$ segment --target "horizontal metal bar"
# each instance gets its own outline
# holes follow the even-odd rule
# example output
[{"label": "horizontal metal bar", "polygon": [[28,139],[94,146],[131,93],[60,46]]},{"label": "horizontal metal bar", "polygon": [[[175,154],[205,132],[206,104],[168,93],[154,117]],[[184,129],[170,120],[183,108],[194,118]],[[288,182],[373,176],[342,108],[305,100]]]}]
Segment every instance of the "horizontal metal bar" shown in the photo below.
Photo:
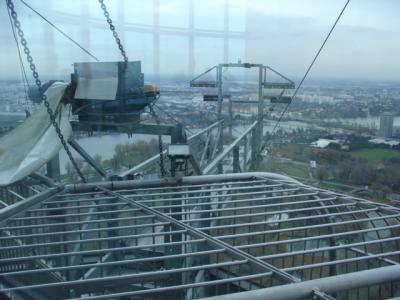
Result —
[{"label": "horizontal metal bar", "polygon": [[[244,249],[257,247],[261,247],[277,245],[282,244],[289,244],[301,242],[305,242],[315,240],[319,240],[331,238],[335,238],[348,235],[361,234],[367,232],[386,230],[392,228],[388,226],[386,227],[379,227],[360,230],[356,230],[343,232],[335,233],[320,235],[311,236],[299,238],[285,240],[271,241],[263,243],[259,243],[244,245],[236,246],[240,249]],[[294,229],[293,226],[286,231],[293,231]],[[265,232],[255,232],[255,235],[259,234],[263,234]],[[223,239],[226,237],[224,236],[220,236],[217,238]],[[329,226],[329,222],[321,225]],[[398,225],[393,225],[396,227]]]},{"label": "horizontal metal bar", "polygon": [[[166,196],[185,195],[191,198],[196,198],[196,196],[192,197],[188,196],[192,194],[209,193],[215,193],[219,192],[249,190],[265,189],[272,188],[282,186],[274,184],[276,185],[263,185],[251,186],[229,187],[210,189],[210,188],[198,190],[188,190],[169,192],[156,193],[136,194],[123,194],[124,196],[135,199],[136,198],[142,198],[151,197],[151,198],[160,196],[164,197]],[[157,201],[168,201],[171,199],[173,200],[174,198],[161,198],[163,199],[157,199]],[[252,192],[248,192],[249,194],[254,193]],[[181,198],[176,198],[174,199],[183,199]]]},{"label": "horizontal metal bar", "polygon": [[144,290],[127,292],[115,293],[105,295],[97,296],[92,296],[67,299],[70,300],[86,300],[90,299],[95,300],[106,299],[110,299],[110,297],[120,297],[137,296],[150,294],[157,293],[164,293],[169,291],[187,289],[210,286],[217,286],[223,284],[231,283],[250,280],[260,278],[264,278],[272,275],[272,272],[267,272],[263,273],[255,274],[251,275],[241,276],[229,278],[219,279],[211,281],[199,282],[166,287],[155,288]]},{"label": "horizontal metal bar", "polygon": [[[87,205],[67,206],[60,206],[56,207],[52,206],[48,207],[45,205],[48,203],[43,203],[41,207],[43,208],[41,208],[28,210],[27,213],[40,212],[44,212],[60,210],[73,210],[71,209],[81,210],[89,208],[94,208],[94,207],[98,208],[107,207],[111,207],[122,206],[122,205],[126,206],[126,202],[117,202],[115,203],[106,203],[102,204],[98,203],[98,204]],[[95,202],[98,200],[93,200],[90,202]]]},{"label": "horizontal metal bar", "polygon": [[[54,223],[32,224],[27,225],[11,226],[3,227],[0,229],[5,230],[17,230],[22,229],[45,228],[63,226],[67,226],[80,225],[96,223],[102,223],[118,221],[136,220],[143,219],[152,218],[156,216],[154,216],[148,215],[150,216],[140,216],[130,217],[114,218],[90,220],[74,221],[62,222]],[[156,223],[157,224],[165,224],[163,223]],[[152,223],[151,225],[156,224],[154,223]]]},{"label": "horizontal metal bar", "polygon": [[[112,282],[114,283],[120,280],[131,279],[143,279],[142,281],[146,282],[145,278],[153,276],[168,275],[178,273],[193,271],[203,270],[216,268],[233,266],[245,264],[249,261],[246,260],[234,260],[236,261],[218,263],[208,264],[198,266],[177,268],[178,269],[159,270],[151,272],[146,272],[130,274],[122,274],[115,276],[108,276],[97,278],[86,279],[80,280],[73,280],[61,282],[48,283],[23,286],[3,289],[3,292],[9,292],[27,290],[42,288],[58,287],[62,287],[64,288],[68,287],[83,286],[89,284],[89,283],[104,284],[108,282]],[[1,279],[1,273],[0,276]]]},{"label": "horizontal metal bar", "polygon": [[98,187],[106,192],[117,197],[122,200],[126,201],[132,205],[143,209],[143,211],[150,214],[154,214],[158,216],[160,220],[168,221],[174,224],[178,227],[185,229],[192,235],[197,237],[206,239],[208,243],[214,247],[219,248],[221,247],[226,249],[228,253],[229,253],[235,257],[246,259],[255,267],[264,270],[272,271],[275,275],[282,279],[286,281],[295,282],[297,279],[294,277],[269,264],[255,258],[247,253],[240,250],[203,232],[177,220],[162,213],[145,205],[141,204],[119,194],[108,190],[104,188]]},{"label": "horizontal metal bar", "polygon": [[[133,229],[137,228],[136,225],[128,225],[126,226],[119,226],[105,227],[89,229],[81,230],[60,231],[39,233],[20,235],[16,234],[12,236],[0,237],[0,241],[18,238],[18,239],[31,238],[44,238],[50,236],[59,236],[73,234],[77,234],[75,235],[87,233],[104,232],[120,230]],[[163,235],[177,233],[183,233],[187,231],[183,230],[177,230],[175,231],[170,231],[166,232],[154,233],[134,235],[130,235],[131,238],[144,237]],[[148,227],[152,228],[153,226]]]},{"label": "horizontal metal bar", "polygon": [[[153,208],[158,209],[169,209],[177,207],[183,207],[181,208],[190,207],[194,207],[212,205],[221,205],[229,204],[233,205],[239,203],[243,203],[263,201],[270,200],[279,200],[287,198],[295,198],[315,196],[318,194],[312,193],[308,193],[306,194],[294,194],[282,196],[276,196],[256,198],[240,199],[231,199],[227,201],[210,202],[192,203],[179,204],[156,206],[150,206]],[[245,206],[232,207],[220,209],[223,210],[240,210]],[[224,194],[219,197],[229,198],[238,196],[236,194]],[[259,205],[265,207],[270,207],[277,206],[277,202],[272,204]],[[216,194],[215,196],[205,196],[205,198],[218,198]],[[336,198],[326,198],[330,201],[337,199]],[[302,203],[305,201],[296,201],[298,203]],[[317,201],[325,201],[322,198]],[[206,212],[210,210],[205,210],[200,212]],[[191,211],[188,211],[187,214],[191,214]],[[143,203],[141,200],[137,202]],[[286,204],[282,201],[282,205]],[[197,211],[193,211],[193,213],[197,213]],[[268,193],[267,191],[262,194]],[[215,209],[211,210],[215,212]],[[291,202],[292,204],[296,202]]]},{"label": "horizontal metal bar", "polygon": [[314,280],[310,280],[301,282],[262,289],[212,297],[201,299],[204,300],[263,300],[267,299],[282,300],[297,300],[309,298],[312,298],[314,289],[328,294],[332,294],[353,289],[370,286],[373,286],[385,283],[399,281],[400,279],[400,265],[391,266],[372,269],[333,276]]},{"label": "horizontal metal bar", "polygon": [[400,240],[400,237],[390,237],[392,238],[387,238],[362,242],[353,243],[347,244],[342,244],[335,246],[324,247],[312,249],[282,253],[271,254],[269,255],[258,256],[258,258],[263,259],[274,259],[286,257],[293,257],[297,255],[311,254],[312,253],[322,252],[334,250],[351,248],[352,247],[363,246],[382,243]]},{"label": "horizontal metal bar", "polygon": [[[245,226],[250,226],[280,223],[284,221],[287,222],[302,220],[307,220],[311,218],[325,218],[328,216],[338,215],[340,213],[335,213],[333,214],[324,214],[320,215],[295,218],[284,220],[273,220],[260,222],[248,223],[241,223],[229,225],[219,226],[203,227],[198,229],[204,230],[211,229],[220,229]],[[131,235],[123,236],[119,236],[106,238],[100,238],[81,240],[73,240],[58,242],[42,243],[19,246],[4,247],[1,249],[7,250],[21,248],[26,248],[52,245],[78,243],[87,243],[99,241],[103,241],[114,240],[112,239],[143,237],[143,235]],[[136,226],[124,226],[121,228],[132,228],[143,227],[144,223]],[[364,212],[368,210],[363,210],[361,211],[353,211],[340,214],[353,214],[359,212]],[[167,235],[171,234],[171,232],[163,232],[155,235]],[[182,222],[192,222],[195,220],[184,220]],[[110,230],[114,230],[119,227],[111,228],[110,229],[106,228],[104,229]],[[98,229],[90,230],[91,231],[101,231],[102,228]],[[75,233],[79,233],[79,231],[70,231],[71,234]],[[270,232],[266,230],[262,233],[267,234]],[[147,234],[144,236],[151,236],[156,234]],[[276,214],[276,212],[271,212],[267,214]],[[372,211],[375,209],[370,209],[367,211]],[[50,233],[45,235],[55,235]],[[21,238],[18,235],[14,237]],[[31,237],[29,234],[25,237]],[[1,238],[0,240],[4,240],[6,238]],[[316,208],[314,208],[308,208],[312,210]],[[328,223],[334,225],[336,223]],[[180,232],[176,231],[175,233]],[[64,232],[60,232],[61,234]]]},{"label": "horizontal metal bar", "polygon": [[[238,188],[234,188],[214,189],[206,189],[186,192],[171,193],[172,197],[174,195],[180,194],[184,195],[189,194],[201,194],[218,192],[225,191],[238,190],[253,189],[250,187],[240,187]],[[269,193],[273,193],[291,191],[297,191],[301,188],[292,188],[290,189],[285,189],[267,190],[255,192],[250,192],[231,194],[235,196]],[[128,194],[120,193],[129,198],[139,198],[160,196],[164,196],[164,193],[154,194]],[[136,200],[142,203],[155,202],[161,202],[185,199],[185,198],[181,197],[174,198],[163,198],[148,200]],[[226,194],[214,194],[216,195],[195,196],[191,196],[187,197],[188,200],[205,199],[212,197],[213,198],[220,198],[226,196]],[[266,185],[259,187],[265,189],[269,188],[273,188],[282,187],[282,184],[277,184],[273,185]],[[71,201],[65,200],[59,203],[64,203],[79,202],[79,199],[71,199]],[[112,197],[102,197],[97,199],[103,200],[112,199]],[[50,202],[53,204],[57,204],[59,202]],[[313,191],[314,195],[318,193]],[[84,201],[90,201],[85,199]]]},{"label": "horizontal metal bar", "polygon": [[[123,193],[120,194],[127,197],[132,198],[141,198],[152,197],[150,198],[161,196],[166,197],[164,196],[187,195],[203,193],[213,193],[229,191],[246,190],[264,189],[277,187],[282,185],[273,184],[275,185],[251,185],[247,186],[231,187],[215,188],[211,189],[209,185],[206,189],[194,190],[185,190],[169,192],[154,193],[148,192],[152,190],[147,190],[147,193],[141,194],[137,194],[137,191],[133,191],[136,193],[128,195]],[[158,201],[168,201],[172,198],[163,198]],[[228,183],[223,186],[230,185]],[[120,191],[117,192],[120,193]],[[178,198],[181,199],[183,198]]]},{"label": "horizontal metal bar", "polygon": [[79,255],[87,255],[114,252],[133,250],[153,248],[166,247],[181,245],[197,243],[202,243],[206,241],[205,239],[195,239],[184,241],[174,242],[155,244],[145,244],[137,246],[118,247],[110,248],[106,248],[91,250],[86,250],[70,252],[64,252],[49,254],[41,254],[21,257],[1,258],[0,263],[20,262],[24,261],[28,261],[38,259],[47,259],[59,257],[63,257]]},{"label": "horizontal metal bar", "polygon": [[[283,214],[287,213],[313,211],[318,210],[322,210],[332,208],[337,208],[350,206],[354,206],[356,203],[342,204],[322,206],[316,206],[304,208],[271,211],[260,213],[255,213],[237,214],[211,217],[207,218],[202,218],[188,219],[183,222],[190,222],[188,223],[210,220],[224,220],[244,218],[248,218],[272,215]],[[198,214],[202,212],[191,211],[187,213],[177,213],[180,214],[186,215],[189,214]],[[256,209],[264,206],[247,206],[247,209]],[[175,215],[175,213],[171,213],[167,215]],[[211,213],[214,210],[210,210]],[[276,206],[281,206],[280,204]]]},{"label": "horizontal metal bar", "polygon": [[[374,255],[374,253],[369,252],[353,247],[352,247],[348,249],[346,248],[347,250],[352,251],[359,254],[366,255]],[[390,259],[384,258],[379,257],[378,260],[380,260],[389,264],[392,264],[395,265],[400,263],[396,261]],[[382,242],[384,242],[383,239]],[[381,247],[383,246],[381,245],[380,245]]]},{"label": "horizontal metal bar", "polygon": [[[73,194],[68,194],[68,197],[63,197],[67,199],[65,200],[48,201],[42,205],[49,205],[70,204],[76,202],[92,202],[93,198],[80,198]],[[181,195],[190,194],[201,194],[208,193],[225,191],[229,191],[231,189],[227,188],[218,190],[214,189],[210,186],[204,186],[204,189],[196,190],[190,190],[189,193],[181,188],[179,192],[172,192],[168,195],[172,195],[183,194]],[[165,193],[162,192],[155,194],[148,193],[154,189],[148,189],[145,191],[149,194],[138,194],[136,190],[122,190],[120,194],[131,198],[138,197],[136,198],[150,197],[161,196],[165,196]],[[274,184],[272,185],[268,185],[260,186],[260,190],[262,188],[266,189],[273,188],[283,187],[283,184]],[[94,198],[97,202],[113,199],[113,197],[102,196]],[[177,198],[164,198],[154,199],[155,202],[167,201],[177,199],[182,199],[182,196]],[[235,189],[239,190],[246,189],[247,186],[243,187],[239,187]],[[289,190],[300,190],[300,188],[290,188]],[[200,196],[190,196],[190,199],[194,199]],[[224,184],[224,186],[231,185],[229,182],[228,184]],[[97,193],[96,196],[101,195],[101,193]],[[286,192],[286,188],[281,190]],[[278,189],[277,189],[276,192],[282,191]],[[217,197],[222,197],[218,195],[214,195]],[[312,191],[316,194],[318,192]],[[145,201],[151,201],[149,200],[142,200]],[[251,190],[251,187],[247,188]],[[77,197],[79,199],[73,199]],[[256,193],[261,193],[260,191]]]},{"label": "horizontal metal bar", "polygon": [[136,264],[146,262],[160,261],[161,260],[165,261],[175,259],[187,258],[189,257],[207,255],[224,253],[226,249],[217,249],[213,250],[201,251],[196,252],[175,254],[172,255],[154,256],[143,258],[122,260],[107,262],[98,262],[86,264],[78,265],[71,265],[59,267],[52,267],[48,269],[38,269],[24,270],[9,272],[4,272],[0,274],[0,276],[21,275],[44,273],[59,272],[71,270],[83,269],[87,269],[93,267],[105,267],[125,265]]},{"label": "horizontal metal bar", "polygon": [[[399,215],[393,216],[384,216],[371,218],[351,220],[352,221],[346,221],[331,223],[333,222],[324,223],[315,225],[295,227],[280,229],[264,231],[255,232],[247,233],[232,235],[216,236],[216,238],[221,239],[234,238],[263,234],[267,234],[287,232],[320,228],[327,227],[333,227],[343,225],[353,224],[357,223],[370,222],[376,220],[388,219],[393,218],[400,217],[400,213]],[[307,237],[310,239],[313,237]]]},{"label": "horizontal metal bar", "polygon": [[[360,203],[365,203],[373,205],[379,207],[383,209],[386,209],[392,213],[397,213],[400,211],[400,207],[391,206],[383,203],[378,202],[374,202],[370,200],[365,199],[337,192],[336,191],[326,190],[312,186],[306,186],[305,184],[301,183],[299,185],[304,186],[311,190],[313,190],[318,191],[322,193],[326,193],[331,195],[335,195],[343,199],[348,199],[352,200],[357,201]],[[287,184],[290,185],[292,184]]]},{"label": "horizontal metal bar", "polygon": [[[202,194],[208,194],[210,195],[195,196],[183,198],[184,197],[173,198],[169,198],[146,200],[136,200],[139,202],[144,204],[148,203],[167,202],[178,200],[182,200],[193,201],[193,204],[189,203],[186,205],[198,206],[202,203],[206,205],[212,203],[221,203],[223,202],[197,202],[196,200],[213,198],[214,199],[230,197],[252,196],[259,195],[288,192],[296,192],[301,190],[294,188],[292,189],[286,189],[268,190],[258,191],[256,192],[230,193],[231,192],[229,189],[225,190],[229,193],[225,194],[220,193],[218,194],[209,194],[214,192],[211,189],[210,191],[204,190]],[[245,199],[235,199],[229,200],[230,204],[240,200],[247,201],[251,201],[256,198],[249,198],[249,200]],[[273,196],[276,197],[280,197],[284,198],[288,195],[283,195],[281,196]],[[267,200],[271,198],[269,197],[258,198]],[[317,193],[313,193],[307,195],[317,195]],[[129,195],[126,197],[131,198]]]},{"label": "horizontal metal bar", "polygon": [[[368,209],[355,211],[343,212],[339,213],[321,214],[312,216],[308,216],[295,218],[290,218],[283,220],[274,220],[254,222],[240,223],[224,225],[217,225],[205,227],[200,227],[199,230],[218,230],[222,229],[242,227],[247,226],[247,227],[263,225],[283,223],[290,223],[296,221],[308,220],[315,219],[323,219],[328,217],[339,216],[357,213],[363,212],[367,212],[376,211],[374,207],[373,209]],[[336,223],[330,223],[332,226],[336,226]],[[264,233],[270,233],[267,229]]]},{"label": "horizontal metal bar", "polygon": [[98,192],[101,188],[105,188],[109,190],[113,190],[145,188],[169,187],[174,186],[206,184],[215,184],[219,182],[224,182],[225,185],[229,181],[249,180],[250,184],[254,179],[260,179],[272,181],[275,180],[282,181],[286,184],[290,183],[299,185],[309,189],[309,187],[292,178],[280,174],[265,172],[250,172],[246,173],[240,173],[226,174],[212,175],[190,176],[179,178],[166,178],[154,180],[139,181],[135,180],[116,181],[106,182],[99,182],[80,184],[69,184],[65,185],[65,192],[70,193],[78,194],[76,193]]},{"label": "horizontal metal bar", "polygon": [[[28,217],[29,216],[23,217],[13,218],[12,221],[19,221],[38,220],[48,219],[63,218],[67,218],[71,217],[78,218],[85,216],[99,216],[111,214],[126,213],[140,212],[140,210],[136,209],[118,209],[120,210],[104,211],[89,212],[81,213],[76,213],[47,215],[38,216],[34,216]],[[62,208],[58,209],[62,211]]]},{"label": "horizontal metal bar", "polygon": [[[170,225],[172,223],[157,222],[159,223],[143,223],[135,225],[131,225],[136,227],[131,227],[135,229],[144,228],[152,228],[157,227]],[[86,220],[88,221],[83,221],[84,224],[89,224],[90,221],[94,221],[92,220]],[[65,226],[69,225],[69,223],[63,223],[63,226]],[[112,221],[116,219],[111,219]]]},{"label": "horizontal metal bar", "polygon": [[[232,207],[233,204],[242,203],[248,203],[269,200],[269,198],[255,198],[257,199],[245,200],[241,200],[233,202],[225,201],[218,202],[202,203],[198,205],[187,204],[183,204],[181,208],[192,207],[196,207],[207,206],[212,207],[209,209],[188,210],[180,212],[165,213],[171,216],[175,216],[184,215],[182,216],[196,215],[202,213],[212,213],[221,212],[226,213],[230,212],[237,213],[243,210],[260,209],[270,208],[282,206],[286,206],[290,206],[298,204],[303,204],[308,201],[302,201],[287,202],[287,205],[284,201],[280,206],[278,203],[269,204],[251,205]],[[159,210],[163,209],[169,211],[172,209],[179,207],[176,205],[172,205],[170,206],[155,206],[152,208]],[[332,199],[318,199],[320,200],[310,201],[312,203],[324,201],[332,201]],[[223,218],[230,218],[230,215],[220,217]],[[345,205],[354,205],[353,203],[349,203]],[[215,207],[217,206],[222,208],[211,208],[214,206]],[[278,198],[273,200],[280,200]],[[276,211],[277,213],[280,211]]]},{"label": "horizontal metal bar", "polygon": [[[132,192],[133,190],[138,193],[152,191],[172,191],[188,189],[194,189],[196,188],[200,190],[204,188],[210,189],[210,188],[229,185],[241,185],[246,186],[261,183],[265,183],[278,185],[282,185],[282,183],[276,182],[266,178],[258,178],[253,177],[245,178],[240,177],[238,178],[233,178],[229,180],[216,180],[214,183],[215,177],[212,175],[201,175],[207,178],[213,176],[213,177],[205,182],[194,182],[184,183],[183,181],[179,184],[173,179],[167,179],[172,182],[169,186],[163,181],[153,181],[159,183],[159,186],[155,185],[151,187],[144,188],[138,183],[143,182],[138,180],[122,181],[123,185],[118,187],[118,192],[123,195],[127,192]],[[76,187],[78,190],[74,192],[74,186],[68,185],[68,193],[57,195],[57,198],[62,198],[72,196],[76,197],[79,196],[90,196],[104,193],[93,187],[93,190],[83,191],[79,191],[82,189],[86,190],[84,186],[80,185]],[[188,180],[185,176],[183,179]],[[196,176],[190,176],[193,177],[198,177]]]},{"label": "horizontal metal bar", "polygon": [[[80,245],[88,243],[99,243],[105,241],[109,241],[125,239],[133,239],[136,235],[129,234],[127,235],[119,235],[108,237],[101,238],[101,237],[83,239],[62,241],[55,241],[39,243],[25,244],[24,245],[6,246],[1,247],[0,251],[4,251],[20,249],[26,249],[52,246],[63,245],[80,244]],[[173,233],[168,232],[163,232],[162,236],[167,236]],[[142,223],[137,227],[144,227]],[[136,238],[142,238],[141,236],[137,237]],[[15,236],[16,239],[19,236]]]},{"label": "horizontal metal bar", "polygon": [[[217,192],[229,190],[230,187],[236,190],[244,189],[258,188],[265,188],[278,187],[283,185],[279,183],[267,184],[265,180],[250,182],[244,185],[244,183],[236,184],[233,182],[228,182],[212,185],[211,184],[198,186],[191,186],[181,187],[173,189],[165,188],[152,188],[144,189],[140,190],[135,188],[127,190],[126,189],[118,190],[118,193],[125,196],[138,197],[136,198],[145,197],[166,196],[170,196],[184,194],[193,194],[202,193],[205,191],[210,191]],[[67,194],[62,196],[63,197],[71,196],[76,197],[81,194]],[[103,193],[99,192],[95,195],[102,195]],[[61,201],[59,202],[55,201],[51,203],[62,203]],[[75,201],[83,200],[88,201],[85,199],[78,199]],[[89,200],[94,199],[92,198],[88,198]],[[254,185],[256,184],[263,184],[261,185]],[[228,188],[227,186],[231,186]],[[94,198],[97,200],[98,198]]]},{"label": "horizontal metal bar", "polygon": [[[189,211],[168,213],[168,215],[187,215],[203,213],[212,212],[228,212],[233,211],[234,213],[238,212],[242,210],[246,210],[258,208],[265,208],[282,207],[295,205],[302,204],[316,203],[335,200],[335,198],[331,198],[312,200],[285,202],[275,203],[271,204],[253,205],[242,206],[232,207],[233,204],[255,202],[269,200],[272,198],[255,198],[253,199],[248,199],[231,201],[212,202],[202,203],[197,206],[205,206],[218,205],[223,208],[191,210]],[[175,205],[173,206],[152,207],[158,209],[162,208],[169,209],[175,207]],[[220,218],[226,217],[228,218],[231,216],[227,215]],[[223,207],[221,206],[229,205],[229,207]],[[276,198],[275,200],[279,200],[282,198]],[[348,203],[347,205],[352,205],[352,203]],[[198,205],[187,205],[190,206],[196,206]],[[187,207],[184,204],[183,207]]]},{"label": "horizontal metal bar", "polygon": [[263,68],[264,66],[261,64],[243,63],[222,63],[224,64],[219,64],[220,67],[224,67],[226,68],[231,67],[248,68],[255,67],[259,68]]},{"label": "horizontal metal bar", "polygon": [[324,262],[320,263],[310,264],[300,266],[285,268],[283,270],[290,272],[302,270],[307,269],[312,269],[320,267],[324,267],[332,265],[338,265],[340,264],[356,262],[364,260],[377,259],[390,256],[400,255],[400,251],[394,251],[392,252],[386,252],[377,254],[373,254],[365,256],[359,257],[349,258],[332,261]]}]

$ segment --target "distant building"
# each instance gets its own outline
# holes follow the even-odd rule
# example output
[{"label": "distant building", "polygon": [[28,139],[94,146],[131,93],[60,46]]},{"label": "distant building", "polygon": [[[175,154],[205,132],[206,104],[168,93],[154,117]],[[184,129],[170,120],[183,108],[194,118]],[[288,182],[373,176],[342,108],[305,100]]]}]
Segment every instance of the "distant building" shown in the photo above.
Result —
[{"label": "distant building", "polygon": [[323,139],[321,138],[316,141],[311,143],[310,146],[316,148],[326,148],[330,146],[331,145],[339,145],[341,144],[340,141],[331,139]]},{"label": "distant building", "polygon": [[382,137],[389,138],[393,136],[393,114],[388,112],[387,112],[380,114],[380,124],[379,135]]},{"label": "distant building", "polygon": [[315,169],[317,168],[317,164],[315,160],[310,160],[310,168]]},{"label": "distant building", "polygon": [[398,147],[400,145],[400,141],[393,139],[375,138],[376,139],[372,139],[368,141],[373,144],[378,144],[387,145],[393,148],[394,147]]}]

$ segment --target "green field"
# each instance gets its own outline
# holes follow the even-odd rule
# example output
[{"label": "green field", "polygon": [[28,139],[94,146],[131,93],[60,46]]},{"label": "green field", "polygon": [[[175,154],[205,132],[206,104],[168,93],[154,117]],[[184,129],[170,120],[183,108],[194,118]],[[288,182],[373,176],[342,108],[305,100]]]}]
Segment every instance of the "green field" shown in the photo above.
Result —
[{"label": "green field", "polygon": [[309,177],[308,172],[306,167],[302,165],[292,164],[285,163],[281,163],[277,166],[279,170],[290,176],[297,177],[307,178]]},{"label": "green field", "polygon": [[362,150],[351,152],[352,155],[358,158],[362,158],[367,160],[371,163],[378,163],[382,162],[386,159],[393,158],[400,158],[400,151],[396,150],[382,149],[366,149]]}]

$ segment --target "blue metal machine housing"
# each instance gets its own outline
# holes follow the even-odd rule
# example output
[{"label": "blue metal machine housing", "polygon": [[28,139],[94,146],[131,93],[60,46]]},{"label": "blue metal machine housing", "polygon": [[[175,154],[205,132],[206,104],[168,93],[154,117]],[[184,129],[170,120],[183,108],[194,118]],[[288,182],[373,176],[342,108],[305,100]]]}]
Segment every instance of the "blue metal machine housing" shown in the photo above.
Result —
[{"label": "blue metal machine housing", "polygon": [[154,86],[144,86],[144,75],[141,71],[141,61],[134,61],[130,62],[106,62],[74,63],[74,72],[71,76],[71,83],[73,92],[72,99],[72,103],[74,112],[78,117],[80,123],[125,123],[139,120],[140,115],[146,107],[157,99],[159,95],[159,93]]}]

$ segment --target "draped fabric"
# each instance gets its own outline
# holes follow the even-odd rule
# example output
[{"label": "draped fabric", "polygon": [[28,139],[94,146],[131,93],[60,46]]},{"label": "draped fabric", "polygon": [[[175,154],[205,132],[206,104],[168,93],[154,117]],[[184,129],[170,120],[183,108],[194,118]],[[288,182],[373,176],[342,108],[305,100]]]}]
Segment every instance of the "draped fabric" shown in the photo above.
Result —
[{"label": "draped fabric", "polygon": [[[45,164],[60,151],[62,145],[55,130],[50,121],[49,116],[44,105],[40,109],[27,118],[24,122],[4,136],[0,138],[0,185],[8,185],[20,180],[40,168]],[[46,93],[47,98],[59,124],[62,133],[66,141],[73,131],[68,120],[69,111],[66,106],[60,102],[67,86],[67,83],[56,82],[50,86]]]}]

